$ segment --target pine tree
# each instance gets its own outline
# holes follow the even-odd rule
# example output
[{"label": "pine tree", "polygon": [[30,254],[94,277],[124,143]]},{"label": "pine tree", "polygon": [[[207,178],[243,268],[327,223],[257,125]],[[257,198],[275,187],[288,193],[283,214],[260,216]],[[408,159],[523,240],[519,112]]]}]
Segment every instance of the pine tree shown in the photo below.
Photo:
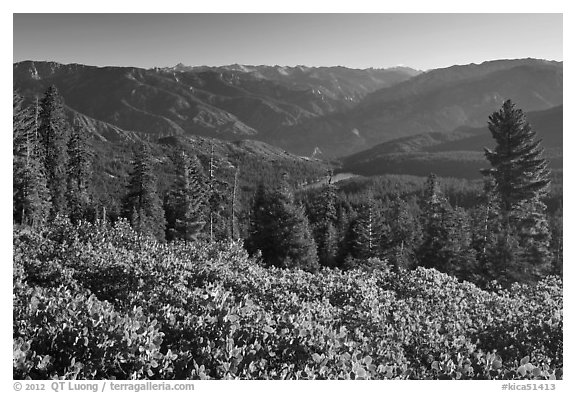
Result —
[{"label": "pine tree", "polygon": [[250,254],[255,254],[258,250],[264,255],[269,256],[275,254],[275,248],[273,234],[269,230],[274,224],[274,219],[272,216],[269,191],[266,188],[263,183],[259,183],[256,190],[252,203],[252,207],[250,213],[249,233],[246,242],[246,247]]},{"label": "pine tree", "polygon": [[46,92],[40,104],[39,123],[39,127],[38,132],[40,140],[40,151],[41,159],[46,171],[46,179],[52,202],[51,209],[52,216],[59,214],[67,214],[66,209],[66,192],[67,184],[66,175],[67,157],[66,146],[69,135],[69,128],[64,111],[64,105],[63,100],[55,86],[51,86]]},{"label": "pine tree", "polygon": [[68,142],[68,183],[67,192],[68,208],[70,219],[74,222],[86,217],[87,212],[90,207],[91,202],[91,198],[89,190],[92,173],[92,169],[93,153],[89,145],[87,131],[79,124],[77,123],[73,126],[70,138]]},{"label": "pine tree", "polygon": [[331,182],[331,173],[328,183],[323,189],[315,205],[315,210],[318,220],[315,224],[313,231],[318,249],[318,254],[319,260],[322,265],[331,267],[335,266],[338,249],[337,217],[336,204],[336,191],[335,187]]},{"label": "pine tree", "polygon": [[552,268],[552,273],[561,276],[563,272],[563,210],[561,205],[554,214],[549,218],[550,222],[551,232]]},{"label": "pine tree", "polygon": [[440,189],[436,176],[432,173],[427,180],[423,203],[423,215],[424,219],[423,228],[423,241],[418,251],[418,258],[423,266],[437,269],[445,273],[468,279],[475,279],[476,264],[475,253],[472,247],[472,239],[470,217],[464,209],[460,208],[453,209]]},{"label": "pine tree", "polygon": [[240,167],[238,163],[234,168],[234,179],[232,185],[231,197],[230,210],[230,236],[232,240],[236,240],[240,237],[237,217],[236,217],[238,194]]},{"label": "pine tree", "polygon": [[22,97],[14,92],[13,99],[13,208],[14,222],[31,226],[37,228],[43,225],[50,209],[50,196],[46,184],[44,169],[39,156],[38,123],[38,105],[36,104],[33,111],[24,106]]},{"label": "pine tree", "polygon": [[207,201],[207,196],[204,175],[200,164],[195,156],[189,157],[187,153],[180,151],[174,159],[176,166],[177,174],[177,178],[168,194],[165,207],[167,226],[167,232],[169,240],[177,238],[187,241],[191,241],[196,240],[206,223],[205,214],[205,209]]},{"label": "pine tree", "polygon": [[467,212],[461,208],[455,208],[450,213],[445,221],[446,237],[443,248],[440,251],[442,264],[437,268],[444,272],[469,281],[476,281],[477,264],[476,257],[472,244],[471,218]]},{"label": "pine tree", "polygon": [[159,240],[165,240],[165,230],[166,224],[164,212],[157,191],[157,179],[154,171],[150,149],[147,145],[141,145],[137,150],[134,158],[133,169],[129,179],[128,192],[124,199],[124,216],[129,219],[133,227],[136,231],[145,235],[150,235]]},{"label": "pine tree", "polygon": [[498,198],[495,189],[495,184],[494,179],[490,176],[484,177],[484,186],[479,205],[472,213],[472,246],[476,252],[477,266],[478,281],[484,284],[502,277],[503,272],[501,260],[492,258],[496,249],[502,249],[503,245],[503,240],[499,238],[505,233],[502,229],[502,220],[500,214]]},{"label": "pine tree", "polygon": [[217,216],[218,207],[221,205],[220,200],[220,194],[217,189],[217,180],[215,174],[216,169],[217,169],[214,151],[214,144],[212,140],[210,146],[211,146],[209,162],[208,175],[208,195],[209,233],[209,238],[210,242],[213,242],[215,238],[215,220]]},{"label": "pine tree", "polygon": [[348,201],[342,200],[337,209],[336,227],[338,247],[335,262],[336,267],[343,267],[346,258],[350,253],[349,249],[351,233],[350,228],[355,216],[350,205],[349,205]]},{"label": "pine tree", "polygon": [[369,192],[366,201],[361,205],[359,215],[351,222],[350,231],[348,238],[350,256],[354,259],[367,260],[367,259],[381,256],[380,244],[382,243],[382,236],[384,232],[383,225],[381,221],[381,215],[377,208],[372,192]]},{"label": "pine tree", "polygon": [[248,244],[251,251],[260,250],[264,261],[270,265],[286,268],[298,268],[308,271],[315,271],[319,268],[316,247],[303,207],[295,202],[293,194],[286,180],[284,178],[280,186],[274,191],[270,193],[266,192],[263,186],[259,186],[253,209],[253,216],[251,234]]},{"label": "pine tree", "polygon": [[444,263],[443,257],[441,252],[445,245],[448,236],[447,221],[451,212],[451,208],[440,189],[438,181],[435,174],[430,174],[426,183],[425,190],[422,202],[423,208],[423,240],[421,245],[418,250],[418,258],[422,266],[440,268]]},{"label": "pine tree", "polygon": [[389,231],[386,237],[386,242],[383,246],[386,251],[385,256],[398,268],[409,268],[413,267],[415,260],[415,252],[420,242],[422,234],[418,220],[411,212],[407,203],[396,193],[393,197],[388,214]]},{"label": "pine tree", "polygon": [[230,212],[229,208],[232,199],[228,200],[228,195],[232,196],[229,190],[233,189],[233,185],[223,180],[222,171],[230,166],[220,160],[216,153],[215,148],[214,141],[210,140],[210,154],[208,158],[207,179],[206,185],[208,202],[207,205],[207,222],[205,229],[208,238],[211,242],[232,236],[231,231],[230,220],[227,216]]},{"label": "pine tree", "polygon": [[536,139],[536,135],[520,109],[516,109],[511,101],[507,100],[499,111],[493,113],[489,118],[488,127],[497,144],[493,150],[485,148],[485,154],[492,167],[482,172],[486,175],[493,177],[500,204],[500,210],[505,238],[513,236],[517,239],[519,246],[522,251],[516,261],[511,261],[510,271],[520,279],[539,276],[549,270],[550,260],[549,246],[550,234],[545,212],[546,208],[542,200],[547,194],[551,180],[547,162],[542,156],[543,150],[540,146],[541,141]]}]

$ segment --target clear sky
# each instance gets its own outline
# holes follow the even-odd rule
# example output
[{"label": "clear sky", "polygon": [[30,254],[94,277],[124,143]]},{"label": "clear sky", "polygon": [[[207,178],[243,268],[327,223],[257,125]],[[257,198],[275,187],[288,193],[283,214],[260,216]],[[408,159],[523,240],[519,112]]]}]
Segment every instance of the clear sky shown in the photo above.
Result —
[{"label": "clear sky", "polygon": [[562,14],[14,14],[13,61],[40,60],[97,65],[135,66],[144,68],[171,66],[181,62],[187,65],[204,65],[247,64],[323,66],[340,65],[355,68],[381,68],[404,65],[423,70],[496,59],[532,57],[563,61],[562,44]]}]

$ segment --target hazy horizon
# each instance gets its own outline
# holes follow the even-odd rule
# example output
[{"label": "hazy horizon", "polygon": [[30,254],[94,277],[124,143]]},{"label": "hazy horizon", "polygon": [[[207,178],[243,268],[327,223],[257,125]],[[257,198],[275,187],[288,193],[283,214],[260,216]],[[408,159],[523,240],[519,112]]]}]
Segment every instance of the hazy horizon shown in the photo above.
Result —
[{"label": "hazy horizon", "polygon": [[27,60],[85,64],[95,66],[131,66],[140,68],[171,67],[181,63],[187,66],[259,65],[292,67],[300,65],[311,67],[340,66],[357,69],[403,67],[424,70],[496,60],[528,58],[562,61],[562,14],[14,14],[14,42],[13,63]]},{"label": "hazy horizon", "polygon": [[[424,72],[434,69],[429,69],[423,70],[405,65],[397,65],[386,67],[369,67],[363,68],[349,67],[341,65],[331,65],[312,66],[305,64],[288,65],[276,64],[256,64],[234,63],[210,65],[202,64],[189,64],[179,63],[171,66],[159,67],[155,66],[151,67],[125,66],[107,65],[96,65],[84,63],[72,62],[60,62],[52,60],[34,59],[23,59],[25,60],[14,61],[13,64],[30,61],[33,62],[53,62],[65,65],[76,64],[101,68],[112,67],[129,67],[145,69],[162,68],[168,68],[180,65],[188,67],[226,67],[236,65],[250,67],[259,67],[263,66],[268,67],[280,67],[293,68],[298,67],[317,68],[340,67],[356,70],[379,69],[408,68]],[[447,68],[454,66],[473,64],[480,64],[485,62],[498,61],[517,60],[528,59],[526,58],[500,58],[498,59],[491,59],[479,62],[454,64],[436,68],[436,69]],[[562,63],[564,60],[558,60],[538,58],[531,58],[535,60],[539,60]]]}]

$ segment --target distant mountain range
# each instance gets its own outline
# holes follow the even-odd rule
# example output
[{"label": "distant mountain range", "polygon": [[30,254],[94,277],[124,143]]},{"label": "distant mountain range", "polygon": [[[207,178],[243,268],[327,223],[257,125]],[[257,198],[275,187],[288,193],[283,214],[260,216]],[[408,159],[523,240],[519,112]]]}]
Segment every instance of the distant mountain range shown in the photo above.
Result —
[{"label": "distant mountain range", "polygon": [[[462,65],[422,72],[406,67],[361,70],[342,67],[294,67],[233,65],[218,67],[188,67],[180,64],[171,68],[95,67],[86,65],[31,61],[13,64],[13,87],[29,98],[41,95],[50,84],[56,85],[64,97],[70,117],[84,125],[100,141],[158,140],[174,136],[199,136],[234,141],[251,139],[264,142],[299,156],[329,159],[352,156],[344,159],[345,167],[377,171],[379,164],[370,169],[370,163],[381,162],[385,154],[396,154],[405,161],[410,154],[454,164],[440,158],[458,151],[471,151],[481,154],[481,144],[487,142],[487,130],[473,129],[485,126],[489,114],[498,109],[504,100],[510,98],[533,119],[538,111],[562,112],[563,94],[563,63],[533,59],[491,61],[480,64]],[[546,142],[552,137],[548,126],[539,129]],[[556,121],[561,130],[561,119],[556,116]]]},{"label": "distant mountain range", "polygon": [[[442,176],[466,178],[480,178],[480,169],[489,166],[483,153],[484,147],[490,148],[494,147],[495,143],[486,125],[482,127],[461,127],[451,132],[443,133],[437,132],[420,134],[396,139],[377,145],[368,150],[357,153],[342,159],[342,171],[369,176],[387,174],[405,174],[425,176],[432,172]],[[545,155],[550,162],[552,169],[562,169],[563,123],[563,105],[546,110],[526,113],[526,117],[532,128],[542,140],[541,146],[545,149]]]},{"label": "distant mountain range", "polygon": [[317,145],[326,155],[343,156],[367,149],[379,143],[401,137],[431,132],[447,133],[463,126],[477,127],[486,123],[488,115],[499,108],[505,99],[512,99],[524,112],[548,109],[563,104],[562,82],[563,78],[562,63],[530,59],[497,61],[432,70],[395,85],[375,91],[367,96],[351,109],[308,120],[298,125],[290,127],[282,126],[274,135],[273,141],[289,150],[309,155]]},{"label": "distant mountain range", "polygon": [[102,139],[132,138],[135,132],[156,138],[173,135],[200,135],[232,140],[245,138],[270,140],[268,134],[279,127],[296,125],[306,120],[351,107],[370,92],[407,80],[420,72],[409,68],[373,69],[359,70],[340,67],[284,67],[254,66],[188,67],[181,65],[171,68],[144,69],[131,67],[95,67],[77,64],[25,61],[13,65],[14,87],[27,97],[39,96],[51,84],[56,85],[63,96],[72,116],[78,118]]}]

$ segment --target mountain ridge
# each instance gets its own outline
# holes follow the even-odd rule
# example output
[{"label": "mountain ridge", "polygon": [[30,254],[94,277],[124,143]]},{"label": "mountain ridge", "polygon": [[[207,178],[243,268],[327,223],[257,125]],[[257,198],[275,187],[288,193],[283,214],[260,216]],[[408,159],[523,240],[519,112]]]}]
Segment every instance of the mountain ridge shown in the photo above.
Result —
[{"label": "mountain ridge", "polygon": [[[97,67],[74,63],[66,65],[54,62],[25,61],[13,64],[14,87],[29,97],[41,95],[50,84],[56,84],[69,107],[84,115],[122,129],[133,130],[160,136],[186,134],[216,136],[225,139],[235,139],[246,136],[261,139],[271,129],[281,126],[292,126],[307,118],[315,117],[350,106],[366,94],[384,85],[390,85],[412,76],[404,71],[354,71],[339,69],[314,70],[318,75],[279,75],[270,67],[263,69],[271,75],[258,76],[244,72],[206,69],[194,71],[173,72],[160,69],[146,69],[135,67]],[[360,79],[365,84],[356,84]]]},{"label": "mountain ridge", "polygon": [[311,144],[334,156],[345,156],[398,137],[428,132],[449,132],[461,126],[478,126],[507,99],[512,99],[525,111],[544,110],[562,103],[562,63],[531,59],[493,61],[471,66],[456,66],[425,72],[391,87],[380,89],[368,95],[355,106],[345,111],[332,113],[320,118],[313,119],[293,127],[280,127],[273,136],[286,148],[304,154]]},{"label": "mountain ridge", "polygon": [[181,71],[132,67],[98,67],[74,63],[66,65],[54,62],[20,62],[13,65],[14,87],[28,97],[40,96],[49,84],[55,84],[61,92],[72,114],[90,126],[96,135],[113,139],[142,137],[148,141],[172,135],[196,135],[226,140],[249,139],[260,140],[301,156],[317,155],[319,151],[328,159],[349,155],[399,137],[432,132],[448,133],[460,127],[475,127],[484,123],[488,115],[499,107],[504,99],[512,98],[524,111],[544,110],[562,103],[562,62],[526,58],[522,59],[487,61],[479,64],[459,65],[419,73],[385,69],[354,70],[343,67],[266,66],[233,65],[217,67],[204,66],[196,67],[180,66]]}]

